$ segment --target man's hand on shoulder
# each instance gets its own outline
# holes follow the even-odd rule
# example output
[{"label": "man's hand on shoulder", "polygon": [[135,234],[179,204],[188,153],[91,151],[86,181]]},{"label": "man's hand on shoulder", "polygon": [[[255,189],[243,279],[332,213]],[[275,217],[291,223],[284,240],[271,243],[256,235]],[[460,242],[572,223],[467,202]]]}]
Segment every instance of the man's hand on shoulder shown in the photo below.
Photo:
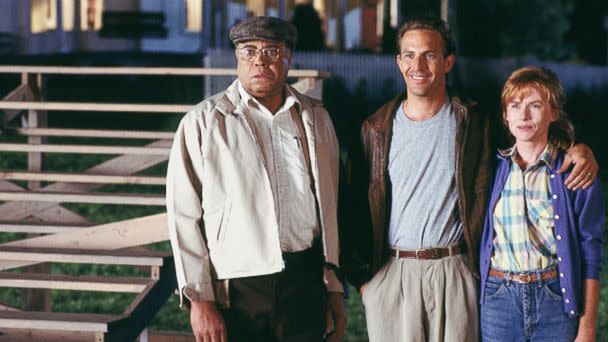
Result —
[{"label": "man's hand on shoulder", "polygon": [[326,319],[326,342],[337,342],[342,340],[345,334],[346,322],[346,316],[344,304],[344,297],[343,293],[337,292],[329,292],[327,300]]},{"label": "man's hand on shoulder", "polygon": [[223,318],[217,307],[215,302],[211,301],[193,301],[191,304],[190,321],[193,333],[197,342],[227,342],[227,329]]},{"label": "man's hand on shoulder", "polygon": [[561,173],[568,171],[569,168],[572,167],[572,171],[565,181],[567,188],[571,190],[577,190],[581,188],[586,189],[590,187],[598,173],[599,167],[592,151],[587,145],[581,144],[577,144],[568,150],[562,165],[556,172]]}]

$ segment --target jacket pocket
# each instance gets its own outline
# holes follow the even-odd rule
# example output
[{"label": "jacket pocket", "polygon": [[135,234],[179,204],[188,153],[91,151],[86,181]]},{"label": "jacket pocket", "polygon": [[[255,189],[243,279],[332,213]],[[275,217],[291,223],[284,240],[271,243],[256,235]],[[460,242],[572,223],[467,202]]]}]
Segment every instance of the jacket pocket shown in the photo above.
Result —
[{"label": "jacket pocket", "polygon": [[361,298],[363,305],[366,305],[367,299],[372,294],[369,294],[373,291],[375,292],[376,287],[378,286],[387,278],[390,266],[394,263],[393,259],[389,259],[374,275],[366,284],[366,286]]},{"label": "jacket pocket", "polygon": [[486,280],[485,285],[484,297],[484,301],[491,301],[498,298],[502,295],[507,291],[506,286],[502,281],[491,281]]},{"label": "jacket pocket", "polygon": [[231,201],[227,198],[225,202],[224,208],[219,226],[217,233],[216,242],[220,243],[224,241],[230,216],[231,210]]},{"label": "jacket pocket", "polygon": [[561,287],[559,281],[560,280],[554,279],[543,284],[543,288],[546,294],[551,298],[557,301],[561,302],[563,297],[562,296]]}]

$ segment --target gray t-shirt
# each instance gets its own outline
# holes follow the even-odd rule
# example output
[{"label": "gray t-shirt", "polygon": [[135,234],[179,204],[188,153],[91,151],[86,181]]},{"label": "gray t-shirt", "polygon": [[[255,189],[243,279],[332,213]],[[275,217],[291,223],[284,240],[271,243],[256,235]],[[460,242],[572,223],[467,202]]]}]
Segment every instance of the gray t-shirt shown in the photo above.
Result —
[{"label": "gray t-shirt", "polygon": [[463,229],[458,210],[455,171],[455,147],[457,123],[449,100],[432,118],[422,121],[411,121],[405,114],[401,104],[393,120],[393,132],[389,156],[388,168],[392,194],[388,240],[390,246],[398,249],[411,250],[428,247],[445,246],[460,241],[463,236]]}]

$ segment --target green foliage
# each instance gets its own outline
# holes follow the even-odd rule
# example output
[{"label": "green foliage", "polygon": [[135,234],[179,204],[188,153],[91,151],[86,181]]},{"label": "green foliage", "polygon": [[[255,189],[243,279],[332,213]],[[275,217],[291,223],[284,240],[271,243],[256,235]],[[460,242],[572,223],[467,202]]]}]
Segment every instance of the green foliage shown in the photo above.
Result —
[{"label": "green foliage", "polygon": [[179,304],[179,298],[176,294],[175,296],[171,296],[158,313],[153,319],[150,325],[150,329],[158,331],[179,331],[190,332],[189,311],[180,309]]},{"label": "green foliage", "polygon": [[123,313],[128,306],[135,298],[137,294],[127,293],[114,293],[96,292],[74,291],[52,290],[53,302],[53,312],[66,312],[68,313],[81,312],[101,314],[112,314],[117,315]]},{"label": "green foliage", "polygon": [[367,341],[367,332],[365,320],[365,314],[363,304],[362,304],[360,295],[352,285],[349,290],[350,294],[345,300],[345,304],[347,313],[347,321],[346,334],[344,340],[346,342],[360,342]]}]

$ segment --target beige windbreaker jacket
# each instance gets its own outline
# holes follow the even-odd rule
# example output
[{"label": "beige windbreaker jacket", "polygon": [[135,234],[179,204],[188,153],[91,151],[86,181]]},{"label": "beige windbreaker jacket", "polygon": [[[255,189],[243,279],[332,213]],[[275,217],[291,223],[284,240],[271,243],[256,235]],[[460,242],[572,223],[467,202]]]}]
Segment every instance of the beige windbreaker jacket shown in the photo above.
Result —
[{"label": "beige windbreaker jacket", "polygon": [[[190,300],[216,300],[220,305],[227,306],[227,282],[222,280],[275,273],[283,269],[282,253],[279,242],[277,217],[270,182],[260,149],[246,115],[235,80],[226,90],[203,101],[183,117],[175,136],[168,165],[166,193],[169,234],[172,245],[182,308],[186,306],[185,297]],[[302,105],[302,117],[307,136],[316,195],[319,205],[323,247],[326,262],[338,266],[339,251],[337,217],[339,150],[334,128],[327,112],[320,103],[303,95],[291,88]]]}]

